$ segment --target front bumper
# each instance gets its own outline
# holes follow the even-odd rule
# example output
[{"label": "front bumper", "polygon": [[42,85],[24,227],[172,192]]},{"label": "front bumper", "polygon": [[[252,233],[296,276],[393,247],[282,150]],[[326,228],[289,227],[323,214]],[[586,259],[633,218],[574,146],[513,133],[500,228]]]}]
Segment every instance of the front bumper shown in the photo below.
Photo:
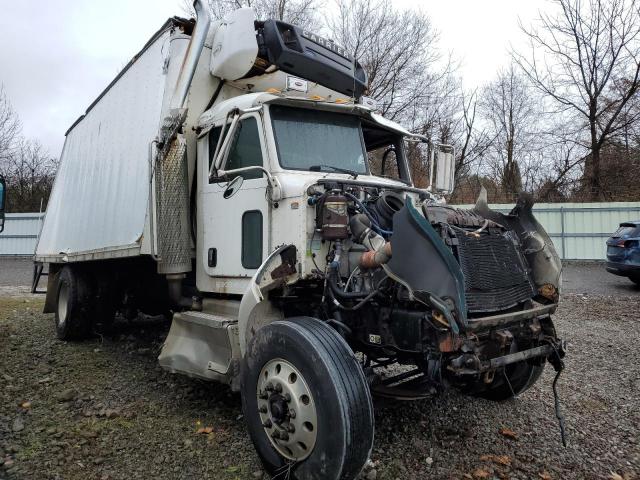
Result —
[{"label": "front bumper", "polygon": [[468,320],[467,332],[477,332],[491,328],[508,326],[508,325],[535,318],[540,317],[554,313],[557,307],[557,304],[552,304],[548,305],[538,305],[535,307],[527,310],[516,312],[501,314],[473,319]]},{"label": "front bumper", "polygon": [[456,375],[479,375],[502,368],[512,364],[524,361],[543,362],[547,360],[553,363],[563,358],[565,350],[565,342],[557,337],[550,315],[557,308],[557,304],[544,305],[536,304],[534,308],[523,311],[502,314],[469,320],[466,331],[458,335],[450,335],[440,339],[440,351],[452,355],[448,370]]}]

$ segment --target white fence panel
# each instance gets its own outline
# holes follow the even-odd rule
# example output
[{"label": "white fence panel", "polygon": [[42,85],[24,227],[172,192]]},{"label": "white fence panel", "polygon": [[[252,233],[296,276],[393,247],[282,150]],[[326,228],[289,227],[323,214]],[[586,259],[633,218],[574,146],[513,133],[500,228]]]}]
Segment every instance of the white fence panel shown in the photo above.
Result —
[{"label": "white fence panel", "polygon": [[[640,202],[610,202],[608,203],[542,203],[534,205],[533,211],[536,217],[551,237],[558,252],[563,259],[572,260],[606,260],[606,240],[618,227],[621,222],[636,220],[640,220]],[[513,204],[491,204],[490,208],[503,213],[507,213],[513,208]],[[472,208],[474,205],[459,205],[458,208]]]},{"label": "white fence panel", "polygon": [[16,256],[33,255],[38,237],[42,224],[42,220],[43,214],[35,213],[18,213],[14,214],[7,214],[5,220],[5,227],[3,233],[0,233],[0,256]]}]

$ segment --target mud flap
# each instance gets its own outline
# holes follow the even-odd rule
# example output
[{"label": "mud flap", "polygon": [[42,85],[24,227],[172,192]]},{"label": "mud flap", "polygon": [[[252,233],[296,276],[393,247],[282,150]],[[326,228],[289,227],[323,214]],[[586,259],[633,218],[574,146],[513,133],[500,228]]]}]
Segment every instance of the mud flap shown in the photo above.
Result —
[{"label": "mud flap", "polygon": [[456,259],[430,224],[414,207],[411,198],[407,196],[404,207],[393,217],[393,235],[391,239],[393,254],[392,259],[383,267],[390,277],[407,287],[413,297],[439,311],[447,318],[453,332],[458,334],[460,325],[464,329],[467,323],[466,318],[467,311],[465,297],[465,290],[463,273]]},{"label": "mud flap", "polygon": [[531,269],[534,282],[539,295],[552,302],[557,303],[561,287],[561,280],[562,262],[548,234],[534,216],[532,210],[535,201],[531,195],[522,191],[515,206],[508,215],[493,211],[488,207],[486,190],[483,186],[473,211],[486,218],[514,231],[517,235],[523,247],[525,256]]}]

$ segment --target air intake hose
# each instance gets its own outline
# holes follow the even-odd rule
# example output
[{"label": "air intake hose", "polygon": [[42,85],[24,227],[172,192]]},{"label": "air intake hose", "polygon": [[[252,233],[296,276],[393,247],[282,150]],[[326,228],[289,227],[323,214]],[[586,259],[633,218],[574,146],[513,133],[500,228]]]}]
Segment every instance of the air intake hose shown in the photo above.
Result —
[{"label": "air intake hose", "polygon": [[371,229],[371,220],[364,214],[359,214],[351,217],[350,222],[350,228],[355,241],[365,246],[369,251],[362,254],[359,261],[359,265],[363,268],[376,268],[388,262],[392,254],[390,242],[386,242],[383,237],[379,235]]}]

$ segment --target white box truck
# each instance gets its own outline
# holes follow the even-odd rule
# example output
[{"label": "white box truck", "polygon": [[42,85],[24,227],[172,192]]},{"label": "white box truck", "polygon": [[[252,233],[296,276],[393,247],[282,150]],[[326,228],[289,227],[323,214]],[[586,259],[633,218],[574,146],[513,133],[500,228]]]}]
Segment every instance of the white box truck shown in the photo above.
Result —
[{"label": "white box truck", "polygon": [[[34,259],[49,268],[45,312],[53,312],[58,337],[77,340],[109,325],[116,315],[167,314],[173,321],[158,361],[163,368],[195,377],[225,382],[241,392],[247,428],[268,472],[288,470],[296,478],[355,478],[371,452],[374,430],[372,394],[408,399],[426,398],[446,386],[495,401],[522,393],[536,381],[548,360],[561,371],[563,347],[550,318],[558,303],[561,265],[550,239],[531,213],[532,199],[523,194],[509,216],[490,211],[482,193],[474,210],[451,209],[442,198],[453,190],[453,151],[376,114],[374,103],[364,96],[368,78],[356,59],[333,42],[279,20],[257,20],[251,9],[239,9],[220,21],[211,21],[202,1],[196,1],[197,20],[170,18],[68,131]],[[412,185],[407,145],[426,147],[433,185],[425,190]]]}]

